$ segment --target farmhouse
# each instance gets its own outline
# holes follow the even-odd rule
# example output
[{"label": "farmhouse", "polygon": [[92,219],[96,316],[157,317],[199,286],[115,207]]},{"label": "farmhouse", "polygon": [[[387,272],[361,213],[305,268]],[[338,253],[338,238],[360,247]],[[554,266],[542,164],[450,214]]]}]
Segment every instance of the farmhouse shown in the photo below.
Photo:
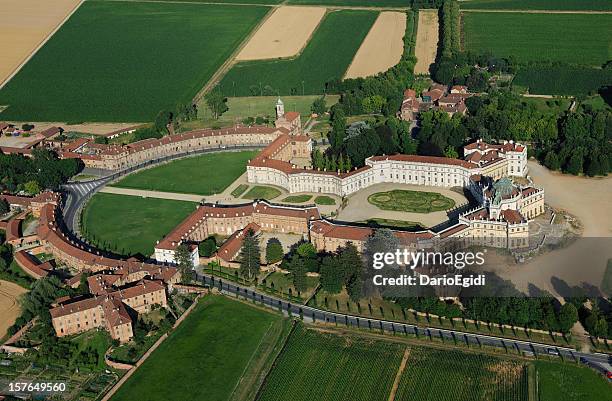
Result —
[{"label": "farmhouse", "polygon": [[474,95],[467,92],[467,87],[463,86],[452,86],[449,93],[448,87],[439,84],[435,84],[428,90],[423,92],[419,98],[414,90],[408,89],[404,91],[404,98],[398,116],[402,119],[408,121],[416,121],[420,113],[429,110],[440,110],[446,112],[450,117],[458,113],[464,115],[468,112],[465,103],[465,99]]}]

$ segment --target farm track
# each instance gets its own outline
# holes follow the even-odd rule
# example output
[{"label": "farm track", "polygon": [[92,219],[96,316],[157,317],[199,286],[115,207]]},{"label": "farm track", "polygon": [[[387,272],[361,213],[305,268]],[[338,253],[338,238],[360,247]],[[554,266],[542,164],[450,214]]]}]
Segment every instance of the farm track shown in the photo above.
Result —
[{"label": "farm track", "polygon": [[461,9],[460,12],[500,13],[515,13],[538,14],[612,14],[612,11],[605,11],[583,10],[505,10],[483,9]]}]

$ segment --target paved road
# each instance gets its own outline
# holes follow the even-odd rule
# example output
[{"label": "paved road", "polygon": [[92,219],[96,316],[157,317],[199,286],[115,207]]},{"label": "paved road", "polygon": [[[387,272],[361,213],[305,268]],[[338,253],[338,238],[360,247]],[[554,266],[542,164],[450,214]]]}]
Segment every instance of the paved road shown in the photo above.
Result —
[{"label": "paved road", "polygon": [[432,337],[441,338],[445,341],[466,343],[470,346],[479,346],[483,345],[519,351],[523,353],[532,353],[554,355],[562,355],[564,359],[579,361],[582,357],[594,367],[602,368],[612,361],[612,357],[603,353],[590,353],[580,352],[571,348],[533,342],[509,339],[500,337],[425,326],[425,327],[397,322],[336,313],[298,304],[293,304],[284,300],[256,291],[252,288],[243,287],[227,281],[204,274],[196,273],[196,280],[204,284],[216,287],[226,294],[235,295],[237,294],[249,300],[254,300],[268,307],[279,310],[296,317],[303,316],[306,321],[313,322],[326,322],[358,328],[370,328],[396,334],[416,335],[420,337]]}]

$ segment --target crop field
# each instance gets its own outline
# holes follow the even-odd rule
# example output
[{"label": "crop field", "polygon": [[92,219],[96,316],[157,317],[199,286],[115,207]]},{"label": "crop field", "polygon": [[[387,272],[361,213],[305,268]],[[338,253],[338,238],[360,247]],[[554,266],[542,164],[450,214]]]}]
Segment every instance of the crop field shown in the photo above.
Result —
[{"label": "crop field", "polygon": [[0,92],[0,105],[10,105],[0,116],[3,120],[32,121],[65,121],[70,122],[93,121],[151,121],[161,109],[173,109],[177,103],[190,101],[257,23],[268,12],[268,7],[167,3],[86,1],[46,44]]},{"label": "crop field", "polygon": [[410,8],[410,0],[288,0],[287,4],[313,5],[336,6],[344,6],[367,7],[389,7]]},{"label": "crop field", "polygon": [[282,328],[283,320],[281,316],[257,309],[237,301],[222,296],[209,296],[201,300],[199,304],[185,320],[138,369],[113,397],[112,401],[145,400],[149,401],[176,400],[193,400],[224,401],[230,399],[240,389],[238,385],[241,378],[247,379],[250,363],[262,357],[262,347],[268,338],[274,338]]},{"label": "crop field", "polygon": [[197,204],[190,202],[119,195],[103,193],[97,193],[89,202],[82,214],[82,232],[88,240],[99,247],[108,249],[123,255],[134,255],[139,253],[145,256],[151,255],[156,241],[161,239],[167,234],[191,213],[195,210]]},{"label": "crop field", "polygon": [[422,213],[427,213],[439,211],[444,211],[450,209],[455,206],[455,201],[437,192],[428,192],[404,190],[393,190],[385,192],[378,192],[373,194],[368,197],[368,202],[373,205],[381,209],[386,210]]},{"label": "crop field", "polygon": [[611,58],[609,40],[612,35],[612,14],[537,14],[515,13],[482,13],[463,13],[463,47],[467,50],[478,52],[489,51],[497,56],[504,57],[513,56],[520,62],[537,61],[557,61],[587,65],[600,66]]},{"label": "crop field", "polygon": [[341,79],[375,20],[378,13],[373,11],[353,10],[342,10],[328,13],[300,55],[296,59],[284,60],[248,61],[238,63],[232,67],[219,84],[220,90],[226,95],[238,96],[287,95],[323,94],[325,90],[325,83],[335,79]]},{"label": "crop field", "polygon": [[521,68],[513,80],[513,86],[528,89],[529,93],[536,94],[565,95],[570,95],[587,94],[593,91],[597,91],[602,86],[609,85],[612,81],[612,69],[605,69],[576,66],[527,66]]},{"label": "crop field", "polygon": [[425,400],[448,401],[528,401],[528,384],[527,369],[524,363],[516,361],[506,360],[490,356],[447,350],[437,350],[421,348],[412,348],[410,354],[407,365],[400,380],[395,399],[403,401],[418,401]]},{"label": "crop field", "polygon": [[319,401],[386,401],[388,397],[405,349],[403,345],[379,341],[367,340],[355,337],[342,337],[307,329],[299,324],[291,335],[282,354],[278,358],[274,367],[260,391],[258,401]]},{"label": "crop field", "polygon": [[612,400],[612,393],[610,390],[610,385],[603,376],[589,368],[573,364],[563,363],[565,364],[543,361],[534,361],[537,371],[538,369],[540,401],[556,401],[560,400],[569,401],[596,400]]},{"label": "crop field", "polygon": [[460,2],[461,9],[484,9],[507,10],[592,10],[601,11],[612,10],[612,3],[608,0],[466,0]]},{"label": "crop field", "polygon": [[207,196],[223,192],[226,188],[246,171],[246,163],[256,155],[257,151],[242,151],[238,152],[226,152],[214,153],[177,160],[132,174],[112,185],[116,187],[157,191],[195,194]]}]

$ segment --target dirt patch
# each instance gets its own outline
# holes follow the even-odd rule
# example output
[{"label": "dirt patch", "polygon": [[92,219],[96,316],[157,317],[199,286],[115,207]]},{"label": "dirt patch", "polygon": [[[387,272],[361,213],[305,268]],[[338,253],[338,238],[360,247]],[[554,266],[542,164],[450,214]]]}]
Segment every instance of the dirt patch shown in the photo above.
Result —
[{"label": "dirt patch", "polygon": [[292,57],[298,55],[304,47],[324,16],[327,9],[320,7],[296,7],[284,6],[278,8],[262,25],[236,57],[236,61],[254,60]]},{"label": "dirt patch", "polygon": [[[32,131],[39,132],[52,127],[59,127],[63,128],[65,132],[73,132],[86,133],[96,135],[102,135],[122,129],[135,126],[139,122],[115,123],[89,123],[85,122],[78,124],[69,125],[65,122],[34,122],[26,121],[33,124],[36,128]],[[23,122],[11,121],[6,121],[20,127]]]},{"label": "dirt patch", "polygon": [[430,65],[434,63],[436,57],[439,38],[438,13],[437,10],[420,10],[419,12],[417,36],[416,40],[415,53],[417,60],[415,67],[415,74],[428,74]]},{"label": "dirt patch", "polygon": [[0,280],[0,337],[2,337],[6,334],[6,330],[12,325],[20,314],[20,308],[17,300],[19,296],[27,292],[25,289],[14,283]]},{"label": "dirt patch", "polygon": [[346,74],[345,78],[352,78],[372,76],[380,72],[383,72],[397,64],[400,60],[403,52],[403,40],[406,30],[406,14],[401,12],[381,12],[356,54]]},{"label": "dirt patch", "polygon": [[0,64],[0,85],[10,78],[14,72],[20,68],[39,47],[65,20],[78,6],[83,0],[3,0],[0,9],[0,48],[2,52],[2,60]]}]

